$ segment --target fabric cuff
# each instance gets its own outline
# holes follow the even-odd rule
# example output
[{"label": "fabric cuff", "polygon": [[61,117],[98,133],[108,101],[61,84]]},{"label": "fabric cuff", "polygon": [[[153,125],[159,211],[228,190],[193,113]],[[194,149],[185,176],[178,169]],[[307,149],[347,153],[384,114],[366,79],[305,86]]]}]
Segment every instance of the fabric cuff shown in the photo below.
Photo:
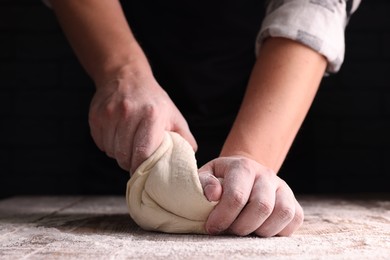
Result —
[{"label": "fabric cuff", "polygon": [[348,20],[345,1],[323,0],[276,0],[269,3],[266,14],[256,41],[256,54],[258,54],[261,45],[265,38],[270,37],[282,37],[291,39],[307,46],[318,52],[326,57],[328,61],[327,72],[334,73],[339,70],[344,60],[345,48],[344,30]]}]

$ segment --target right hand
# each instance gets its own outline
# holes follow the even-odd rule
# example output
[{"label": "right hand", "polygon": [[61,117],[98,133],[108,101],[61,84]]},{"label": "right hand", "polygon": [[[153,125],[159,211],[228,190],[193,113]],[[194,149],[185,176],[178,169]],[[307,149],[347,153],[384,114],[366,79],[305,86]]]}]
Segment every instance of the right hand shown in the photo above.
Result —
[{"label": "right hand", "polygon": [[178,133],[182,136],[190,143],[194,150],[198,148],[195,140],[189,129],[187,122],[164,90],[159,85],[152,75],[140,78],[136,78],[132,77],[113,80],[103,86],[98,86],[90,106],[89,117],[89,122],[92,136],[97,146],[110,157],[116,159],[121,168],[132,173],[136,170],[138,166],[154,152],[162,142],[164,131],[173,131]]},{"label": "right hand", "polygon": [[[247,157],[239,155],[234,156],[220,157],[207,163],[199,169],[199,176],[206,198],[210,201],[220,201],[210,214],[205,227],[210,234],[219,234],[225,232],[241,236],[245,236],[253,233],[262,237],[268,237],[277,235],[282,236],[289,236],[302,225],[304,217],[303,209],[296,199],[291,189],[284,180],[278,177],[274,171]],[[216,178],[223,179],[220,181]]]}]

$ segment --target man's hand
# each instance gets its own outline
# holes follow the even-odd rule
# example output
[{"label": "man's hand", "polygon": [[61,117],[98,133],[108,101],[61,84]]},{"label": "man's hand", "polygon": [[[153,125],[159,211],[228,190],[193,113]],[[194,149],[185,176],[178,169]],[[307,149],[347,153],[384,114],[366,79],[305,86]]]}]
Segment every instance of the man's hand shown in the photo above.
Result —
[{"label": "man's hand", "polygon": [[97,146],[109,156],[116,159],[121,168],[134,172],[139,165],[156,150],[162,141],[165,130],[177,132],[185,138],[191,145],[195,151],[197,147],[196,142],[190,131],[186,121],[164,90],[158,84],[153,77],[141,78],[143,79],[125,78],[114,80],[103,86],[98,86],[90,107],[89,120],[92,136]]},{"label": "man's hand", "polygon": [[[254,233],[259,236],[268,237],[277,235],[286,236],[290,235],[301,226],[304,216],[303,210],[295,198],[293,193],[289,186],[271,170],[263,166],[255,161],[242,156],[233,156],[229,157],[221,157],[211,161],[199,169],[200,180],[206,197],[211,201],[215,201],[219,200],[219,204],[215,208],[210,214],[206,224],[206,230],[211,234],[217,234],[226,232],[242,236]],[[223,178],[221,182],[216,178]]]},{"label": "man's hand", "polygon": [[126,19],[119,1],[73,0],[64,1],[58,0],[50,0],[52,6],[64,31],[81,63],[96,84],[97,90],[90,107],[89,120],[92,135],[95,142],[100,149],[106,152],[108,156],[115,158],[121,167],[132,172],[160,145],[165,130],[177,132],[181,135],[196,149],[196,143],[185,120],[166,93],[159,85],[154,78],[146,56],[134,37]]}]

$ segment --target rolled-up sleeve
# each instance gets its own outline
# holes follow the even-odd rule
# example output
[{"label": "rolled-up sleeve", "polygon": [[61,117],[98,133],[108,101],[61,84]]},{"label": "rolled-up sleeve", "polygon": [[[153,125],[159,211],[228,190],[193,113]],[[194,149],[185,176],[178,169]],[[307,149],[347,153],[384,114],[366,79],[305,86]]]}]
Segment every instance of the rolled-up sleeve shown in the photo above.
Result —
[{"label": "rolled-up sleeve", "polygon": [[257,38],[256,45],[257,54],[265,38],[270,37],[281,37],[288,38],[301,43],[313,49],[326,57],[328,61],[327,72],[333,73],[338,71],[343,63],[345,51],[345,39],[344,35],[346,26],[350,17],[360,4],[361,0],[269,0],[267,8],[266,15]]}]

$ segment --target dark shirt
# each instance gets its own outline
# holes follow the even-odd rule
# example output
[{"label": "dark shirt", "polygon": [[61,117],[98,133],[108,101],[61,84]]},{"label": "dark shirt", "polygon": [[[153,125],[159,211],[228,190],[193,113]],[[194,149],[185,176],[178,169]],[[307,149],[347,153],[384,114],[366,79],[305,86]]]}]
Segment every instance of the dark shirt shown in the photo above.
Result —
[{"label": "dark shirt", "polygon": [[248,1],[225,0],[213,1],[173,1],[127,0],[122,1],[122,5],[134,34],[147,56],[157,80],[166,91],[187,120],[199,146],[197,157],[199,164],[203,164],[217,156],[228,133],[239,108],[255,59],[255,42],[265,11],[265,1],[252,0]]}]

